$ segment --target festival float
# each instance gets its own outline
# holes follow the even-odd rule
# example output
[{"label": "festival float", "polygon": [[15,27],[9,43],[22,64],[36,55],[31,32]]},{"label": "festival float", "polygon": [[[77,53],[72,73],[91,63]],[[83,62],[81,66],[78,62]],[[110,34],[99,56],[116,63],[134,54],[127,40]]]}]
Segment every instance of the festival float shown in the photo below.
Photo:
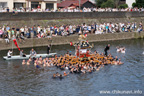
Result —
[{"label": "festival float", "polygon": [[80,59],[81,62],[85,62],[90,61],[90,56],[92,56],[91,52],[91,48],[93,48],[93,43],[91,46],[89,43],[86,38],[87,36],[87,34],[83,35],[80,35],[78,39],[79,41],[76,43],[74,43],[70,42],[70,45],[75,47],[75,53],[76,57]]},{"label": "festival float", "polygon": [[118,58],[114,58],[110,53],[108,56],[106,56],[102,53],[100,54],[95,51],[96,52],[91,52],[91,49],[95,46],[92,44],[91,46],[89,43],[87,39],[86,40],[87,34],[83,35],[80,35],[78,39],[78,41],[79,42],[75,43],[70,42],[70,45],[75,47],[75,56],[70,56],[71,64],[78,64],[76,63],[80,64],[93,63],[91,62],[95,63],[93,64],[104,65],[110,64],[119,65],[124,63],[120,61],[117,61]]}]

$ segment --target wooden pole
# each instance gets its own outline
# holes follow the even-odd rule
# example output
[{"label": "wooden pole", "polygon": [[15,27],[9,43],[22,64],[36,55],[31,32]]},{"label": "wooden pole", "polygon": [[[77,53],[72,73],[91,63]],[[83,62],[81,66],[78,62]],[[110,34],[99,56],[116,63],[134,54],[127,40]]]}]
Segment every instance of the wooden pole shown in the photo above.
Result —
[{"label": "wooden pole", "polygon": [[12,56],[13,54],[13,39],[12,41]]}]

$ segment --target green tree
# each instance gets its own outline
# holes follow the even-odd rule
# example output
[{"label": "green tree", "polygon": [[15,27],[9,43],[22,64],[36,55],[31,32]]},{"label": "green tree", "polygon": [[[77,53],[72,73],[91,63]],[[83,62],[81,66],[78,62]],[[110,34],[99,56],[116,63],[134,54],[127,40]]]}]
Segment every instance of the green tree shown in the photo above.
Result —
[{"label": "green tree", "polygon": [[102,4],[108,0],[96,0],[96,3],[97,7],[101,7]]},{"label": "green tree", "polygon": [[128,8],[128,5],[126,4],[122,4],[117,7],[119,8]]},{"label": "green tree", "polygon": [[133,7],[137,7],[140,8],[144,7],[144,0],[136,0],[136,2],[132,4]]},{"label": "green tree", "polygon": [[133,3],[132,5],[133,7],[137,7],[136,3]]},{"label": "green tree", "polygon": [[118,1],[120,0],[96,0],[96,3],[97,7],[101,7],[104,8],[108,7],[112,8],[118,6]]},{"label": "green tree", "polygon": [[102,3],[101,7],[104,8],[114,8],[114,1],[112,0],[107,0],[106,2]]}]

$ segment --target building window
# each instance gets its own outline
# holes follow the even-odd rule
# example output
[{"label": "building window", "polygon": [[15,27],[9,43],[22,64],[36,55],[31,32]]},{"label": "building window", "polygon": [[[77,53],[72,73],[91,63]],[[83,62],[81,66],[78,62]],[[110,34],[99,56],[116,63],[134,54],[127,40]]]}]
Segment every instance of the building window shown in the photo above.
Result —
[{"label": "building window", "polygon": [[50,10],[54,8],[54,4],[52,3],[46,3],[46,9],[49,9]]},{"label": "building window", "polygon": [[0,8],[6,8],[7,6],[7,2],[0,2]]},{"label": "building window", "polygon": [[39,3],[40,2],[31,2],[31,8],[38,8],[39,5],[40,7]]},{"label": "building window", "polygon": [[24,7],[24,3],[14,3],[14,8],[20,8]]}]

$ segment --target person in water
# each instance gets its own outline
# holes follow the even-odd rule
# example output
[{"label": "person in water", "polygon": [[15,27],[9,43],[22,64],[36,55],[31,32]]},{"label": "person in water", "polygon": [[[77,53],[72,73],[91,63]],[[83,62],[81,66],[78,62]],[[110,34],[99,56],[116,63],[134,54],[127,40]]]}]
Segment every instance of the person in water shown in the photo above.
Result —
[{"label": "person in water", "polygon": [[104,50],[105,54],[106,57],[108,54],[108,52],[107,52],[110,48],[110,44],[108,44],[105,48]]},{"label": "person in water", "polygon": [[116,47],[117,48],[117,52],[124,53],[125,53],[126,50],[125,47],[118,47],[120,46]]},{"label": "person in water", "polygon": [[13,52],[9,50],[7,54],[7,57],[10,58],[11,58],[12,53]]},{"label": "person in water", "polygon": [[26,54],[23,53],[23,50],[20,51],[20,56],[22,57],[26,57]]},{"label": "person in water", "polygon": [[30,61],[28,60],[26,64],[29,66],[30,65]]},{"label": "person in water", "polygon": [[70,73],[67,74],[64,70],[63,75],[64,76],[66,76]]},{"label": "person in water", "polygon": [[57,77],[56,74],[53,74],[53,78],[56,78]]},{"label": "person in water", "polygon": [[[93,73],[94,71],[98,71],[103,67],[106,65],[110,65],[108,64],[115,65],[119,65],[124,63],[120,61],[122,60],[117,58],[119,57],[114,57],[110,54],[106,56],[102,53],[92,53],[90,57],[90,61],[82,62],[82,60],[78,57],[74,56],[70,54],[65,54],[63,57],[62,55],[58,57],[57,56],[53,58],[47,58],[47,57],[43,59],[42,57],[37,58],[33,63],[34,63],[34,65],[37,69],[46,68],[47,66],[50,67],[54,66],[62,70],[65,70],[63,73],[63,74],[58,73],[58,72],[54,74],[53,75],[54,78],[57,77],[61,79],[67,76],[69,73],[74,74],[78,74],[83,73],[81,74],[89,73]],[[65,71],[69,71],[67,74]],[[27,62],[29,63],[32,61]]]},{"label": "person in water", "polygon": [[22,65],[25,65],[26,63],[24,59],[22,62]]},{"label": "person in water", "polygon": [[37,53],[36,52],[32,47],[32,50],[30,52],[30,56],[36,56]]}]

